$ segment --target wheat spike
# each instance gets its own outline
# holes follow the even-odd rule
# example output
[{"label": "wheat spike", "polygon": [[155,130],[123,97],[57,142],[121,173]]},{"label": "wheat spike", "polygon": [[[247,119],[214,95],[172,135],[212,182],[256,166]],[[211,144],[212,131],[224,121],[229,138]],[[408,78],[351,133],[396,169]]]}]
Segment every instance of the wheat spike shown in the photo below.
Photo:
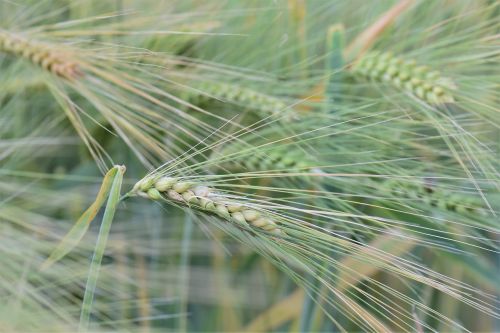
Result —
[{"label": "wheat spike", "polygon": [[287,149],[283,150],[274,150],[265,155],[261,154],[255,154],[243,160],[242,163],[250,170],[257,170],[261,171],[272,170],[279,170],[285,172],[304,172],[309,170],[314,163],[312,160],[308,159],[305,153],[300,150]]},{"label": "wheat spike", "polygon": [[278,98],[264,94],[248,88],[232,84],[217,82],[205,82],[198,85],[196,88],[205,94],[198,96],[205,97],[211,96],[211,97],[232,103],[241,105],[249,109],[255,110],[261,113],[265,116],[274,115],[272,116],[283,117],[283,119],[288,121],[296,117],[290,111],[288,105]]},{"label": "wheat spike", "polygon": [[418,200],[430,206],[439,208],[443,210],[464,214],[473,214],[486,215],[487,209],[480,199],[467,194],[455,193],[429,184],[421,183],[410,183],[398,180],[390,180],[381,183],[381,188],[386,192],[398,197],[402,197],[414,200]]},{"label": "wheat spike", "polygon": [[367,78],[382,82],[387,82],[398,88],[408,92],[431,104],[437,104],[450,103],[454,102],[454,98],[451,92],[455,87],[452,81],[448,78],[442,77],[438,71],[434,71],[426,66],[420,66],[413,60],[406,60],[395,56],[389,52],[384,53],[374,52],[370,52],[363,57],[352,66],[352,70],[354,74]]},{"label": "wheat spike", "polygon": [[[418,200],[430,206],[438,208],[442,210],[454,212],[462,214],[473,214],[486,215],[487,209],[481,200],[470,195],[458,193],[453,193],[437,186],[424,183],[411,183],[394,179],[383,181],[370,181],[368,185],[389,194],[407,199]],[[321,173],[322,171],[312,159],[303,151],[299,149],[288,149],[275,149],[266,153],[257,151],[251,154],[247,154],[242,158],[237,157],[221,164],[222,167],[231,170],[245,168],[251,171],[277,171],[285,173],[299,173],[314,172]],[[236,144],[228,151],[235,152],[242,149],[241,145]]]},{"label": "wheat spike", "polygon": [[36,65],[41,67],[58,76],[70,80],[81,74],[78,68],[78,64],[69,53],[61,50],[58,47],[27,39],[18,34],[2,30],[0,30],[0,52],[8,53],[18,57],[24,58],[29,60]]},{"label": "wheat spike", "polygon": [[229,199],[218,193],[213,188],[194,182],[184,181],[178,178],[165,176],[159,177],[153,177],[149,176],[136,183],[130,195],[137,195],[154,200],[165,200],[191,208],[212,215],[216,215],[227,221],[243,227],[252,226],[274,234],[280,234],[281,230],[273,219],[266,214],[233,199]]},{"label": "wheat spike", "polygon": [[[230,170],[243,168],[252,171],[267,171],[274,170],[286,173],[302,172],[307,172],[311,170],[316,163],[303,151],[299,149],[290,149],[290,147],[286,147],[283,149],[274,149],[268,152],[252,151],[252,154],[246,154],[241,158],[238,156],[220,164],[222,168]],[[238,147],[240,151],[244,149],[241,145],[237,144],[229,151],[233,151],[233,148]],[[227,156],[228,152],[223,150],[222,154]],[[233,153],[237,154],[238,150]]]}]

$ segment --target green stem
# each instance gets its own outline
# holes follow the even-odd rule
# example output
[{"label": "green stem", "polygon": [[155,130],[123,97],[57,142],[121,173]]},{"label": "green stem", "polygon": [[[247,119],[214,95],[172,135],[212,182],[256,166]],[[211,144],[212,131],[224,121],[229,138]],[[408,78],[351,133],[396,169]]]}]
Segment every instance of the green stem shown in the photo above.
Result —
[{"label": "green stem", "polygon": [[188,325],[187,320],[188,293],[189,273],[190,244],[192,236],[193,228],[193,223],[191,214],[186,214],[183,234],[182,243],[182,249],[180,261],[180,266],[179,281],[181,288],[180,292],[179,317],[179,332],[187,332]]},{"label": "green stem", "polygon": [[[345,62],[343,55],[344,49],[344,27],[341,25],[334,25],[329,28],[327,39],[327,50],[329,54],[326,66],[326,70],[329,75],[325,89],[325,99],[329,108],[331,104],[335,105],[339,105],[341,101],[342,92],[341,88],[344,80],[344,74],[343,69]],[[327,112],[332,112],[335,110],[327,110]]]},{"label": "green stem", "polygon": [[100,268],[106,245],[109,233],[116,209],[120,199],[120,192],[125,168],[120,166],[115,166],[118,170],[114,177],[110,193],[107,202],[94,252],[88,275],[81,311],[79,327],[79,332],[83,332],[88,331],[90,320],[90,315]]}]

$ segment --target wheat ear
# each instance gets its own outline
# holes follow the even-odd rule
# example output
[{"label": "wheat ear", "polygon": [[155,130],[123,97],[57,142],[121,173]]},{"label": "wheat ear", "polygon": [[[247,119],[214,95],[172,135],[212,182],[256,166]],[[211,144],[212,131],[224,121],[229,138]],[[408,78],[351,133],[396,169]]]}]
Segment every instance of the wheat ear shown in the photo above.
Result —
[{"label": "wheat ear", "polygon": [[443,210],[464,214],[477,214],[483,216],[487,214],[487,209],[483,203],[474,196],[458,193],[453,193],[444,189],[425,183],[420,184],[404,182],[399,180],[390,180],[381,183],[382,190],[395,196],[415,200],[421,201],[430,206],[439,208]]},{"label": "wheat ear", "polygon": [[413,60],[406,60],[395,56],[389,52],[384,53],[374,52],[370,52],[353,64],[352,71],[356,75],[382,82],[387,82],[398,88],[411,93],[423,100],[431,104],[437,104],[450,103],[454,102],[454,98],[451,92],[455,88],[453,82],[448,78],[442,77],[438,71],[434,71],[426,66],[420,66]]},{"label": "wheat ear", "polygon": [[292,114],[289,109],[287,104],[278,98],[264,94],[248,88],[232,84],[217,82],[205,82],[196,86],[196,88],[205,94],[197,96],[206,98],[210,96],[217,99],[241,105],[247,108],[261,112],[265,116],[273,115],[271,116],[283,117],[284,120],[292,120],[296,115]]},{"label": "wheat ear", "polygon": [[67,79],[72,79],[81,74],[77,63],[69,52],[60,50],[58,46],[54,46],[25,38],[20,35],[11,32],[0,30],[0,52],[8,53],[21,58],[27,59],[36,65],[41,67],[57,76]]},{"label": "wheat ear", "polygon": [[221,162],[217,164],[224,169],[232,170],[245,168],[250,171],[263,171],[278,170],[285,173],[304,172],[310,171],[317,163],[310,156],[300,149],[291,149],[295,147],[285,146],[281,149],[273,149],[266,152],[251,148],[247,148],[239,143],[236,143],[219,152],[215,159],[221,159]]},{"label": "wheat ear", "polygon": [[129,196],[137,195],[154,200],[164,200],[185,206],[210,215],[216,215],[227,221],[236,225],[245,227],[252,226],[274,234],[279,234],[282,232],[273,218],[267,214],[234,199],[229,199],[218,193],[213,188],[194,182],[184,181],[178,178],[165,176],[159,177],[155,177],[149,176],[136,183]]},{"label": "wheat ear", "polygon": [[[407,199],[418,200],[430,206],[439,208],[443,210],[464,214],[472,214],[487,215],[487,209],[482,201],[470,195],[458,193],[452,193],[442,188],[428,184],[422,183],[410,183],[393,179],[374,183],[370,182],[370,186],[374,186],[384,192],[398,197],[402,197]],[[263,171],[278,170],[285,173],[302,172],[323,172],[317,167],[312,167],[316,164],[310,159],[306,153],[299,149],[275,149],[266,153],[257,151],[243,156],[237,156],[221,164],[222,167],[228,169],[237,169],[243,167],[251,171]],[[223,153],[234,152],[233,154],[244,149],[238,143]]]}]

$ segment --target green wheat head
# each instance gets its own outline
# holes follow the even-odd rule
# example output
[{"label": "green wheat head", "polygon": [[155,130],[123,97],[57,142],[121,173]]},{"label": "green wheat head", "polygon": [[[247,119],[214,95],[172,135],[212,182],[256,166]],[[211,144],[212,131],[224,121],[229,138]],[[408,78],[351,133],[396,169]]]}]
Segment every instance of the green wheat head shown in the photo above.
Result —
[{"label": "green wheat head", "polygon": [[216,99],[220,101],[238,105],[246,109],[257,113],[264,117],[268,117],[270,116],[288,121],[293,119],[297,116],[284,101],[274,96],[264,94],[249,88],[240,86],[235,84],[220,82],[205,82],[194,87],[201,93],[196,96],[199,101]]},{"label": "green wheat head", "polygon": [[172,177],[151,176],[142,180],[135,185],[129,196],[139,195],[152,200],[161,200],[168,201],[192,208],[204,213],[215,215],[233,224],[245,227],[252,226],[279,235],[281,231],[274,220],[264,213],[244,203],[244,200],[235,198],[227,198],[210,187],[204,185],[182,180]]},{"label": "green wheat head", "polygon": [[272,149],[253,149],[240,143],[236,142],[231,144],[215,154],[214,161],[218,167],[229,170],[264,171],[273,171],[286,173],[303,172],[308,172],[316,165],[313,157],[299,148],[297,149],[292,148],[293,145],[273,147]]},{"label": "green wheat head", "polygon": [[448,211],[463,214],[469,214],[483,216],[488,216],[488,208],[479,194],[475,195],[449,191],[439,186],[431,184],[419,183],[397,180],[389,180],[378,183],[376,186],[386,193],[391,195],[396,198],[401,197],[410,199],[417,204],[422,203],[426,205],[428,209],[437,208],[443,211]]},{"label": "green wheat head", "polygon": [[455,100],[453,96],[453,90],[456,89],[452,80],[443,76],[438,72],[424,65],[418,65],[415,60],[408,60],[394,55],[390,52],[370,52],[354,63],[351,70],[354,74],[367,79],[387,83],[397,88],[414,95],[430,104],[436,104],[453,103]]}]

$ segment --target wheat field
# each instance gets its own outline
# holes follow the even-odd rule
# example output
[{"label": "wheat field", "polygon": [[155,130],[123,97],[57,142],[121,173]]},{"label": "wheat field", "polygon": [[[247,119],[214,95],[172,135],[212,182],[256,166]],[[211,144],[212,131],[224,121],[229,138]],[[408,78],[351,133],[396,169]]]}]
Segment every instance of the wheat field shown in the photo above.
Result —
[{"label": "wheat field", "polygon": [[493,0],[382,0],[378,1],[310,0],[0,0],[0,332],[500,332],[500,2]]}]

